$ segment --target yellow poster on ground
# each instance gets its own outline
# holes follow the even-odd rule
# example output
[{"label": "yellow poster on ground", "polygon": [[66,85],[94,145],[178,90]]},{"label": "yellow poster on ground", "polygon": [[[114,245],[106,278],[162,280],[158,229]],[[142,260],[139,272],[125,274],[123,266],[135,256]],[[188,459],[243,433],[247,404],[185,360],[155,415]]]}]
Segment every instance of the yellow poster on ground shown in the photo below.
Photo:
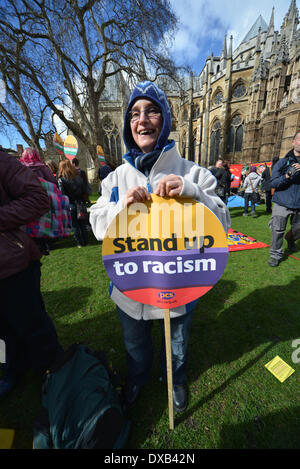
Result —
[{"label": "yellow poster on ground", "polygon": [[293,369],[285,362],[278,356],[277,356],[265,365],[265,367],[282,383],[290,376],[293,374],[295,370]]}]

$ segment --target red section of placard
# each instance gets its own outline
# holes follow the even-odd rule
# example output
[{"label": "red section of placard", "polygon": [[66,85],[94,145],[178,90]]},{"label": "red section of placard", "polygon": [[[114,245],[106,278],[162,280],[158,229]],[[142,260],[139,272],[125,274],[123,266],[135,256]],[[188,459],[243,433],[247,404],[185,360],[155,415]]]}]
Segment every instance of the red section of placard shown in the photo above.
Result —
[{"label": "red section of placard", "polygon": [[178,306],[176,298],[180,301],[180,305],[185,304],[184,298],[187,298],[186,303],[193,301],[197,299],[209,291],[213,287],[213,286],[196,287],[173,289],[165,291],[161,291],[160,289],[151,288],[135,290],[131,290],[126,292],[124,290],[122,293],[132,299],[136,301],[141,302],[141,297],[144,304],[151,304],[163,309],[164,308],[170,308]]}]

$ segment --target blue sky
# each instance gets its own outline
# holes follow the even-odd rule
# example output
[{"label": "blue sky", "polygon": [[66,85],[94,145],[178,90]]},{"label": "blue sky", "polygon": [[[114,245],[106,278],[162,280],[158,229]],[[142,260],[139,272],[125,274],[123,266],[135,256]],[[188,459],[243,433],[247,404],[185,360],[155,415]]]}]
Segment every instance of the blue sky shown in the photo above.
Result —
[{"label": "blue sky", "polygon": [[[180,23],[171,48],[171,53],[177,65],[189,65],[196,75],[200,73],[205,63],[206,58],[213,52],[215,57],[221,54],[225,34],[227,34],[227,43],[229,43],[229,36],[233,35],[233,45],[234,49],[238,46],[260,14],[268,24],[274,7],[275,30],[279,31],[284,17],[290,5],[290,0],[251,0],[247,2],[236,0],[206,0],[169,0],[179,18]],[[4,147],[9,146],[15,149],[18,142],[22,144],[22,140],[16,133],[9,142],[0,131],[0,144]],[[297,0],[297,5],[300,10],[300,0]]]},{"label": "blue sky", "polygon": [[[201,0],[169,0],[180,21],[179,29],[175,37],[171,50],[174,58],[178,64],[188,63],[196,74],[200,73],[205,63],[206,58],[213,52],[214,56],[219,56],[222,50],[224,35],[227,34],[227,45],[229,42],[229,37],[233,35],[233,45],[234,49],[238,46],[252,26],[260,13],[268,25],[271,15],[273,5],[275,9],[274,14],[275,30],[279,31],[284,17],[287,12],[291,2],[290,0],[251,0],[247,2],[242,2],[238,0]],[[300,1],[297,0],[297,6],[300,7]]]}]

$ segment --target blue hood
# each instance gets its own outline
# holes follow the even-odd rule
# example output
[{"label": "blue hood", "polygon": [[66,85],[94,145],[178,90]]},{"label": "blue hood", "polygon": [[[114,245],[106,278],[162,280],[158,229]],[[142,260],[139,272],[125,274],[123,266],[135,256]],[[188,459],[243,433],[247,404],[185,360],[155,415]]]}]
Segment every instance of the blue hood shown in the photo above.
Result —
[{"label": "blue hood", "polygon": [[136,100],[140,99],[149,99],[154,103],[159,106],[162,112],[163,121],[163,125],[154,150],[162,150],[168,142],[168,138],[171,131],[171,113],[169,104],[165,93],[153,83],[149,81],[143,81],[136,85],[130,97],[128,105],[125,114],[124,121],[123,140],[129,152],[133,155],[141,152],[141,151],[134,141],[131,131],[129,118],[128,114]]}]

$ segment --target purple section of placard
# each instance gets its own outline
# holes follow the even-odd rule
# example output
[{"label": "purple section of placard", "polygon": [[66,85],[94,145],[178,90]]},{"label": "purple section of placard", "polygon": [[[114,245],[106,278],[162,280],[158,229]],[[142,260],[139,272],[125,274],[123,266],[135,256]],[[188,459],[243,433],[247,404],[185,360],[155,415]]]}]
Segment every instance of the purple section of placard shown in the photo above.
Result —
[{"label": "purple section of placard", "polygon": [[199,250],[163,252],[163,257],[161,251],[144,251],[142,257],[140,252],[136,253],[130,253],[130,256],[118,255],[103,256],[103,261],[109,277],[119,290],[126,291],[147,288],[171,289],[198,286],[206,286],[213,285],[218,281],[226,267],[228,256],[228,249],[222,249],[217,252],[208,252],[200,253]]},{"label": "purple section of placard", "polygon": [[147,251],[143,250],[139,251],[135,251],[120,253],[116,253],[107,255],[103,255],[103,261],[107,260],[114,259],[120,260],[120,255],[123,259],[123,257],[128,257],[128,258],[136,256],[141,256],[143,257],[149,254],[154,255],[158,253],[160,257],[166,256],[170,256],[170,254],[176,255],[180,255],[184,256],[201,254],[205,253],[205,254],[214,253],[228,253],[228,247],[222,247],[220,248],[204,248],[203,253],[198,249],[192,249],[183,251],[181,250],[173,251],[175,250],[169,251]]}]

